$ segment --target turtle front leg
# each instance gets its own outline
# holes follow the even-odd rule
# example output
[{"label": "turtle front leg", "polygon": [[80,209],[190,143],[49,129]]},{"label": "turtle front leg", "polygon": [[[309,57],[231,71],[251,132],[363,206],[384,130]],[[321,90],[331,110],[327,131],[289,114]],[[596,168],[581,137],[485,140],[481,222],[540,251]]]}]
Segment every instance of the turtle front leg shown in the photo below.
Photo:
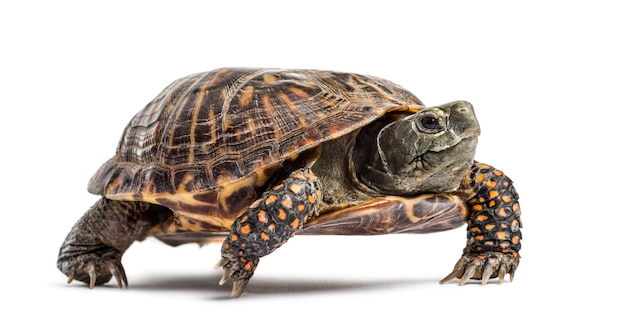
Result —
[{"label": "turtle front leg", "polygon": [[223,267],[224,274],[220,282],[221,286],[230,278],[234,280],[231,296],[237,298],[243,293],[259,262],[260,258],[271,253],[302,229],[303,224],[309,219],[317,215],[321,197],[319,182],[309,169],[300,169],[295,171],[280,184],[263,194],[261,198],[253,203],[244,214],[237,218],[232,227],[230,234],[225,240],[222,247],[222,258],[216,267]]},{"label": "turtle front leg", "polygon": [[60,249],[57,266],[62,272],[68,276],[68,283],[78,280],[88,284],[90,288],[106,283],[114,276],[119,287],[128,284],[124,269],[121,263],[121,258],[123,254],[134,241],[145,239],[150,229],[172,214],[169,210],[163,207],[143,202],[117,201],[102,198],[94,204],[74,226],[66,238]]},{"label": "turtle front leg", "polygon": [[500,171],[490,166],[475,162],[469,177],[464,182],[467,194],[475,194],[467,203],[469,211],[467,234],[468,240],[462,256],[450,274],[439,282],[443,284],[455,278],[460,278],[459,285],[465,284],[468,279],[480,279],[483,285],[491,278],[499,277],[499,284],[503,282],[505,275],[509,273],[511,282],[520,260],[519,252],[521,248],[521,214],[518,200],[519,198],[511,180]]}]

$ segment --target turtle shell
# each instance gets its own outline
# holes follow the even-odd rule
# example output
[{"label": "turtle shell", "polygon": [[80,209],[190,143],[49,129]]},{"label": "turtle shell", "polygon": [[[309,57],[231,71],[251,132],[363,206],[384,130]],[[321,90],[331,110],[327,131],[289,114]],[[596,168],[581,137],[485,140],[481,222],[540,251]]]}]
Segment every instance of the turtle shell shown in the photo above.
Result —
[{"label": "turtle shell", "polygon": [[125,130],[115,155],[101,167],[91,179],[88,188],[91,193],[102,195],[110,199],[144,201],[166,206],[183,216],[201,219],[215,226],[227,226],[223,219],[233,219],[258,197],[259,191],[276,171],[280,170],[286,160],[325,141],[337,138],[370,123],[391,111],[413,112],[423,108],[422,102],[410,92],[384,79],[356,74],[325,71],[233,68],[195,74],[177,80],[167,87],[129,122]]}]

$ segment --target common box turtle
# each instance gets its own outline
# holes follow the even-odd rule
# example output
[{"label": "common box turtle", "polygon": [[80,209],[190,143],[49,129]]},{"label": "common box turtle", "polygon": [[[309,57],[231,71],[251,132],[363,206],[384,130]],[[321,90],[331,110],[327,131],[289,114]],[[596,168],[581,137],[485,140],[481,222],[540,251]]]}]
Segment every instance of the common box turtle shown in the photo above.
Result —
[{"label": "common box turtle", "polygon": [[220,285],[233,278],[232,297],[240,297],[260,260],[297,234],[318,234],[368,235],[391,233],[425,233],[452,229],[467,223],[467,243],[460,260],[441,284],[459,277],[461,286],[470,278],[485,282],[497,277],[501,283],[508,272],[511,281],[519,262],[521,226],[518,196],[509,178],[493,167],[473,161],[480,129],[471,103],[460,101],[426,108],[416,96],[392,82],[372,76],[327,71],[231,68],[190,75],[173,82],[131,120],[127,126],[114,156],[101,167],[89,181],[88,191],[102,196],[73,227],[60,249],[57,267],[72,280],[79,280],[93,287],[115,278],[119,287],[128,284],[121,260],[123,254],[134,241],[153,236],[170,245],[224,238],[219,265],[225,270]]}]

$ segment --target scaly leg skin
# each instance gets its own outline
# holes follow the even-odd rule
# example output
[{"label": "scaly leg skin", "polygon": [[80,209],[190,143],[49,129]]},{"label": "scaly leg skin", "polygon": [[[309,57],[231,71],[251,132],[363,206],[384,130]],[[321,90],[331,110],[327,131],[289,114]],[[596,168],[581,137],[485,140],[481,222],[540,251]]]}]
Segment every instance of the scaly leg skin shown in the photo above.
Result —
[{"label": "scaly leg skin", "polygon": [[143,240],[151,228],[167,217],[171,216],[171,211],[163,207],[143,202],[117,201],[102,198],[94,204],[74,226],[66,238],[60,249],[57,266],[62,272],[68,276],[68,283],[78,280],[88,284],[90,288],[107,282],[114,276],[119,288],[128,284],[125,272],[121,262],[122,255],[135,240]]},{"label": "scaly leg skin", "polygon": [[506,274],[510,274],[510,281],[512,281],[520,259],[519,252],[521,248],[521,215],[517,192],[513,186],[511,180],[500,171],[490,166],[475,162],[469,177],[464,181],[463,185],[468,195],[474,194],[467,202],[470,211],[467,232],[468,240],[462,256],[450,274],[440,281],[441,285],[455,278],[460,278],[459,285],[463,285],[470,279],[476,279],[481,280],[481,284],[485,285],[489,279],[497,277],[499,282],[502,283]]},{"label": "scaly leg skin", "polygon": [[222,258],[216,267],[224,267],[224,274],[219,285],[223,284],[230,278],[234,279],[231,297],[238,298],[243,293],[259,262],[260,258],[271,253],[302,229],[303,224],[309,219],[317,215],[321,198],[319,182],[309,169],[300,169],[295,171],[279,185],[264,193],[262,197],[251,205],[233,224],[230,234],[223,243],[222,250]]}]

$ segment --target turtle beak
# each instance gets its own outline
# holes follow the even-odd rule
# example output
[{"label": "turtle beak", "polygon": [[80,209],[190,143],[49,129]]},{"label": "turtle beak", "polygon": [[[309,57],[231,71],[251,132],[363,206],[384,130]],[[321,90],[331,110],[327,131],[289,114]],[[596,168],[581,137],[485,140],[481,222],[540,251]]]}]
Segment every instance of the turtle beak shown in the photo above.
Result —
[{"label": "turtle beak", "polygon": [[472,104],[466,101],[457,101],[444,105],[449,108],[449,119],[450,121],[449,126],[451,126],[453,134],[457,135],[461,139],[478,137],[480,134],[480,127],[473,108]]}]

